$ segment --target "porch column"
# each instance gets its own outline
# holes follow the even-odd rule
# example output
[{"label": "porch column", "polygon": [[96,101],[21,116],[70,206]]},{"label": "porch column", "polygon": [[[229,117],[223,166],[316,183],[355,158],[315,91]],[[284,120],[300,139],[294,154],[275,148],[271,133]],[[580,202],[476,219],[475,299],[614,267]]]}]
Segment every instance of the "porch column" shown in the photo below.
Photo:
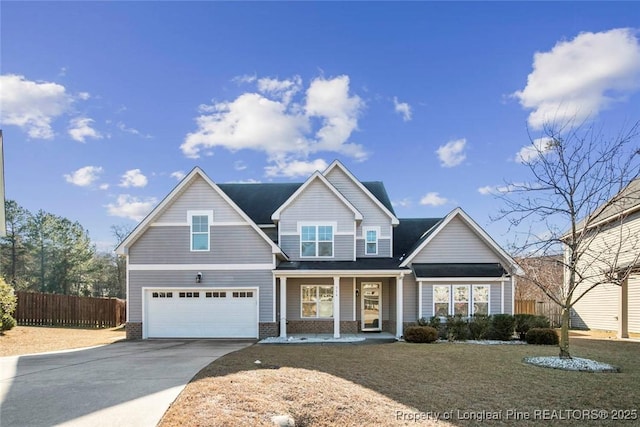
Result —
[{"label": "porch column", "polygon": [[333,279],[334,284],[333,305],[334,329],[334,338],[340,338],[340,290],[339,292],[340,277],[334,276]]},{"label": "porch column", "polygon": [[628,278],[623,281],[623,282],[619,288],[618,303],[618,327],[617,338],[629,338],[628,331]]},{"label": "porch column", "polygon": [[396,279],[396,333],[396,337],[398,338],[402,337],[403,333],[403,284],[404,274],[400,274]]},{"label": "porch column", "polygon": [[286,294],[287,292],[286,277],[281,277],[280,280],[280,337],[287,338],[286,321]]}]

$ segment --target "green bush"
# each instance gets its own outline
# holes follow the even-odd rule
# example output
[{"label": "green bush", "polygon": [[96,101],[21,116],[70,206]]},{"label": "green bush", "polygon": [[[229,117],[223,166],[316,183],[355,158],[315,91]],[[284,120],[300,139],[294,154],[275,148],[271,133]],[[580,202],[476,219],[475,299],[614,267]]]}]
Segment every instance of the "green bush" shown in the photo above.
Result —
[{"label": "green bush", "polygon": [[453,316],[447,316],[446,330],[447,332],[447,339],[450,341],[462,340],[466,340],[469,334],[468,321],[460,315],[455,315]]},{"label": "green bush", "polygon": [[440,317],[434,316],[432,316],[429,320],[427,325],[437,330],[439,339],[447,339],[447,329],[446,324],[441,321]]},{"label": "green bush", "polygon": [[498,314],[491,316],[491,329],[489,334],[489,338],[494,340],[498,340],[507,341],[511,340],[514,334],[515,328],[515,320],[514,316],[507,314]]},{"label": "green bush", "polygon": [[490,316],[486,315],[476,314],[470,320],[468,324],[469,331],[471,339],[478,340],[482,340],[487,338],[491,329],[491,320]]},{"label": "green bush", "polygon": [[422,317],[418,319],[416,323],[417,323],[418,326],[430,326],[429,321],[424,317]]},{"label": "green bush", "polygon": [[0,332],[9,330],[16,326],[16,320],[11,316],[15,310],[17,301],[13,288],[0,277]]},{"label": "green bush", "polygon": [[550,328],[531,328],[526,334],[525,339],[528,344],[543,345],[557,345],[559,342],[559,338],[555,330]]},{"label": "green bush", "polygon": [[410,326],[405,328],[404,333],[404,337],[405,341],[415,343],[430,343],[435,342],[438,338],[438,331],[432,327],[428,326]]},{"label": "green bush", "polygon": [[525,336],[528,331],[533,328],[548,328],[550,325],[549,320],[545,316],[541,316],[530,314],[517,314],[514,316],[515,320],[515,331],[519,336],[521,340],[525,340]]}]

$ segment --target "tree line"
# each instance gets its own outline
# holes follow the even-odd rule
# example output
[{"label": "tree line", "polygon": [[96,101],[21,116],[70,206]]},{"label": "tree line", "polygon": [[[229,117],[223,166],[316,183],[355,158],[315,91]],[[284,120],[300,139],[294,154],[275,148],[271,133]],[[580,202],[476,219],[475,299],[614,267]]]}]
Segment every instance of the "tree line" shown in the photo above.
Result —
[{"label": "tree line", "polygon": [[[70,295],[126,298],[126,272],[125,259],[112,252],[99,252],[91,241],[87,230],[78,222],[41,210],[31,212],[12,200],[7,200],[5,204],[7,235],[0,239],[0,275],[18,291],[30,291]],[[111,232],[118,242],[124,239],[130,230],[127,226],[111,226]]]}]

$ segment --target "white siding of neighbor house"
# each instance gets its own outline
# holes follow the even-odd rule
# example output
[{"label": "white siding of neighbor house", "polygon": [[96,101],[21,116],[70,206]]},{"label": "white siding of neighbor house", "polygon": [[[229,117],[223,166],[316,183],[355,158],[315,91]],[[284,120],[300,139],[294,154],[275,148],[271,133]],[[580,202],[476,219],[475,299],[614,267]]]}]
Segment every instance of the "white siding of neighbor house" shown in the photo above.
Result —
[{"label": "white siding of neighbor house", "polygon": [[426,246],[422,251],[413,258],[412,263],[491,263],[500,262],[500,258],[484,240],[474,233],[472,229],[468,226],[459,218],[453,218]]},{"label": "white siding of neighbor house", "polygon": [[628,331],[633,333],[640,334],[640,276],[631,276],[628,282]]},{"label": "white siding of neighbor house", "polygon": [[[598,275],[600,271],[608,268],[615,256],[619,256],[617,265],[624,265],[633,261],[640,251],[640,212],[636,212],[628,217],[622,226],[615,222],[602,230],[589,245],[589,252],[600,259],[585,258],[582,265],[589,265],[584,270],[590,275]],[[618,331],[620,289],[617,285],[609,284],[602,284],[591,290],[579,301],[574,305],[572,313],[572,327],[612,331]],[[595,279],[586,281],[578,286],[574,295],[578,296],[593,283]],[[629,300],[628,312],[630,317],[633,307]]]},{"label": "white siding of neighbor house", "polygon": [[213,289],[259,287],[259,322],[271,322],[273,318],[273,293],[272,274],[271,270],[261,270],[247,271],[243,270],[225,271],[218,271],[202,270],[203,278],[201,283],[195,283],[195,277],[198,271],[173,271],[169,270],[141,271],[129,271],[129,311],[127,315],[127,322],[142,322],[142,287],[188,288],[209,288]]},{"label": "white siding of neighbor house", "polygon": [[192,210],[214,210],[214,222],[245,222],[243,218],[200,176],[195,175],[192,182],[188,184],[174,202],[170,204],[156,220],[157,223],[182,223],[187,224],[187,211]]},{"label": "white siding of neighbor house", "polygon": [[273,258],[271,246],[250,226],[235,225],[231,226],[210,226],[210,251],[194,252],[190,250],[191,235],[189,226],[173,226],[149,227],[139,239],[129,249],[129,264],[217,264],[268,263],[272,262]]}]

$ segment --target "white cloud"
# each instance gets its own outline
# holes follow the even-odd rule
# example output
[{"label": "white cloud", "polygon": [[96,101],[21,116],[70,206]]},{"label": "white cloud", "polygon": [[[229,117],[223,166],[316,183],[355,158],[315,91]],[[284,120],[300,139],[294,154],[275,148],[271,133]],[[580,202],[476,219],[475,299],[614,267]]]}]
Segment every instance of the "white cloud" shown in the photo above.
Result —
[{"label": "white cloud", "polygon": [[169,175],[179,181],[183,179],[186,175],[185,172],[180,170],[181,171],[174,171]]},{"label": "white cloud", "polygon": [[82,100],[86,100],[90,99],[91,95],[87,92],[79,92],[77,96],[78,98]]},{"label": "white cloud", "polygon": [[455,140],[450,141],[444,145],[439,147],[436,152],[443,167],[453,167],[458,165],[462,163],[465,159],[466,155],[464,151],[466,144],[466,138]]},{"label": "white cloud", "polygon": [[125,132],[148,139],[152,138],[152,136],[148,134],[143,134],[138,130],[134,128],[128,127],[122,122],[118,122],[116,126],[120,130],[124,132]]},{"label": "white cloud", "polygon": [[422,205],[433,206],[440,206],[446,204],[448,201],[448,199],[441,197],[438,192],[429,192],[420,200],[420,204]]},{"label": "white cloud", "polygon": [[265,167],[265,175],[268,177],[287,177],[291,178],[301,176],[308,176],[317,171],[324,171],[328,166],[327,162],[322,159],[317,159],[312,161],[286,160],[277,160],[274,165]]},{"label": "white cloud", "polygon": [[405,208],[410,207],[412,203],[410,198],[403,198],[403,199],[396,201],[392,201],[392,206],[397,207],[401,207]]},{"label": "white cloud", "polygon": [[518,190],[534,189],[540,186],[539,185],[529,184],[522,182],[516,182],[518,183],[513,183],[501,185],[479,187],[478,192],[482,195],[496,195],[509,193]]},{"label": "white cloud", "polygon": [[75,171],[70,174],[65,174],[64,177],[67,182],[77,186],[85,187],[89,186],[98,179],[99,179],[99,175],[103,172],[103,168],[96,166],[85,166]]},{"label": "white cloud", "polygon": [[68,130],[68,134],[76,141],[84,143],[86,138],[100,139],[104,137],[97,131],[91,127],[94,120],[89,118],[83,117],[76,117],[71,120]]},{"label": "white cloud", "polygon": [[252,83],[256,81],[257,80],[257,76],[258,75],[255,74],[251,75],[245,75],[237,76],[232,79],[232,81],[237,83],[240,84]]},{"label": "white cloud", "polygon": [[147,177],[141,173],[141,169],[133,169],[127,171],[122,175],[122,179],[119,186],[124,187],[144,187],[147,185],[148,181]]},{"label": "white cloud", "polygon": [[99,189],[104,190],[105,190],[109,189],[110,185],[108,183],[104,183],[99,185]]},{"label": "white cloud", "polygon": [[547,153],[551,150],[552,146],[551,144],[554,139],[547,137],[542,137],[544,138],[539,138],[532,141],[532,144],[522,147],[515,156],[515,161],[519,163],[526,163],[531,161],[538,157]]},{"label": "white cloud", "polygon": [[367,155],[362,146],[349,142],[349,138],[357,128],[358,118],[365,105],[358,95],[349,95],[349,76],[341,76],[331,79],[317,78],[309,84],[304,97],[296,102],[293,98],[301,98],[302,81],[296,76],[289,80],[255,79],[259,93],[247,92],[230,101],[225,101],[200,106],[200,116],[196,118],[197,131],[187,134],[181,148],[186,157],[197,158],[216,147],[222,147],[232,151],[247,149],[265,152],[269,162],[275,163],[267,170],[276,175],[287,174],[290,167],[296,169],[299,165],[309,163],[308,158],[311,154],[323,151],[343,154],[362,161]]},{"label": "white cloud", "polygon": [[241,171],[247,169],[247,165],[241,160],[239,160],[234,162],[234,169],[237,171]]},{"label": "white cloud", "polygon": [[115,203],[106,204],[107,210],[109,215],[127,218],[131,219],[135,221],[140,221],[150,212],[157,202],[157,199],[153,197],[142,199],[126,194],[120,194],[117,198]]},{"label": "white cloud", "polygon": [[30,138],[51,139],[55,136],[51,125],[54,120],[64,114],[69,110],[72,100],[66,92],[65,87],[56,83],[31,81],[20,75],[9,74],[0,76],[0,85],[2,89],[0,96],[2,107],[1,123],[5,125],[16,125],[26,132]]},{"label": "white cloud", "polygon": [[640,44],[635,35],[636,30],[620,28],[598,33],[587,32],[581,33],[571,41],[559,41],[549,52],[538,52],[534,54],[533,71],[529,74],[525,88],[512,94],[525,109],[533,110],[528,117],[529,125],[536,129],[542,128],[545,123],[560,123],[573,119],[580,121],[590,116],[594,116],[614,102],[622,100],[640,87]]},{"label": "white cloud", "polygon": [[402,102],[398,102],[397,96],[393,98],[395,112],[396,112],[402,115],[403,119],[403,121],[410,121],[412,118],[412,111],[411,107],[408,103]]}]

